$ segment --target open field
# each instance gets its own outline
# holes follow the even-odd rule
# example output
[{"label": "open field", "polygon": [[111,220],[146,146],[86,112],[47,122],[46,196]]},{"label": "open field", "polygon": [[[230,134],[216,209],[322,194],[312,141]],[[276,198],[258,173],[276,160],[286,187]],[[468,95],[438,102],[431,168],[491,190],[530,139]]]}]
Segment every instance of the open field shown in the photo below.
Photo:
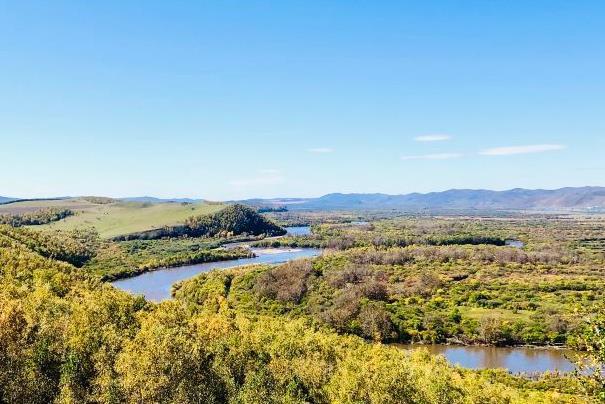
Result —
[{"label": "open field", "polygon": [[149,204],[130,202],[98,205],[91,209],[87,209],[62,221],[43,226],[45,228],[64,230],[69,230],[80,227],[95,227],[102,238],[110,238],[115,236],[159,228],[184,222],[188,217],[214,213],[222,209],[225,205],[204,203],[194,204],[179,204],[175,203],[155,204]]},{"label": "open field", "polygon": [[47,209],[51,208],[58,209],[70,209],[76,211],[84,211],[94,209],[100,205],[84,198],[71,198],[67,199],[49,199],[31,200],[15,202],[0,205],[0,215],[16,215],[38,211],[42,209]]},{"label": "open field", "polygon": [[175,203],[165,203],[153,204],[133,202],[124,202],[94,198],[71,198],[62,200],[39,200],[18,202],[0,206],[0,214],[19,214],[28,213],[47,208],[70,209],[76,214],[63,220],[36,227],[38,229],[69,230],[85,227],[94,227],[99,233],[102,238],[110,238],[115,236],[159,228],[182,223],[191,216],[196,216],[214,213],[224,208],[224,204],[206,203],[187,204]]}]

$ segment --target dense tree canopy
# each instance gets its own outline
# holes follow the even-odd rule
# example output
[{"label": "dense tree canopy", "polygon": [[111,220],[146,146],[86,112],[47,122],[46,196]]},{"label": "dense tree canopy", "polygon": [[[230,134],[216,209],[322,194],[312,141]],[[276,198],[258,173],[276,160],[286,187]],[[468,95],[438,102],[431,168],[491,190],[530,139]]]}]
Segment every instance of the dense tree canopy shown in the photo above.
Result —
[{"label": "dense tree canopy", "polygon": [[117,237],[116,240],[155,239],[169,237],[230,237],[240,235],[245,235],[256,236],[260,235],[267,236],[273,236],[284,235],[286,231],[251,208],[240,204],[230,205],[216,213],[208,215],[194,216],[187,219],[183,225],[173,226]]},{"label": "dense tree canopy", "polygon": [[0,224],[6,224],[17,227],[32,225],[39,225],[46,224],[63,219],[74,214],[73,210],[67,209],[48,208],[42,209],[33,212],[17,214],[8,214],[0,215]]}]

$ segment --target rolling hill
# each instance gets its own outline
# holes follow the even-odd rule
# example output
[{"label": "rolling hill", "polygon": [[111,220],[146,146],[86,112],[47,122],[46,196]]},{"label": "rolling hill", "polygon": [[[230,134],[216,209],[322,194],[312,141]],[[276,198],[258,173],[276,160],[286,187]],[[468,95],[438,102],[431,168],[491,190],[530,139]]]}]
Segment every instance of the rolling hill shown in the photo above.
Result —
[{"label": "rolling hill", "polygon": [[198,203],[204,201],[200,199],[184,198],[160,198],[149,196],[143,196],[141,197],[132,197],[120,198],[121,201],[130,202],[151,203],[155,204],[160,203]]},{"label": "rolling hill", "polygon": [[252,208],[241,204],[233,204],[231,205],[221,205],[224,207],[215,213],[193,216],[188,218],[185,223],[172,226],[166,226],[159,229],[131,233],[114,238],[117,240],[128,240],[141,239],[146,240],[170,237],[183,237],[181,236],[194,237],[235,236],[244,234],[256,236],[262,235],[273,236],[277,236],[286,234],[286,230],[269,220]]},{"label": "rolling hill", "polygon": [[149,230],[181,224],[189,217],[215,213],[223,209],[226,205],[214,203],[151,203],[129,202],[98,197],[80,197],[55,200],[37,200],[16,202],[0,206],[0,214],[14,214],[25,213],[46,208],[72,209],[75,214],[63,220],[40,226],[35,227],[39,229],[53,229],[68,230],[81,227],[95,227],[102,238],[110,238],[120,235]]}]

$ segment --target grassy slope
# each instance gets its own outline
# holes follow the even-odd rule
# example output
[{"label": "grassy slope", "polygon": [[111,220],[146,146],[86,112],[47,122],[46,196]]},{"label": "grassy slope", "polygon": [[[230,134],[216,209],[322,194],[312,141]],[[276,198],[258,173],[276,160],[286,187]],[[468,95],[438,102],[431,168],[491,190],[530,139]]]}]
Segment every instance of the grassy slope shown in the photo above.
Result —
[{"label": "grassy slope", "polygon": [[80,211],[93,209],[100,205],[98,205],[84,199],[76,198],[69,198],[71,199],[53,200],[37,200],[17,202],[0,205],[0,214],[17,214],[30,213],[42,209],[48,208],[67,209],[71,209],[75,211]]},{"label": "grassy slope", "polygon": [[148,204],[131,202],[119,202],[107,204],[97,204],[81,199],[74,198],[60,201],[30,201],[0,206],[0,215],[3,207],[6,213],[13,212],[29,211],[47,207],[65,207],[75,211],[76,215],[58,222],[35,227],[41,229],[53,229],[68,230],[80,227],[94,227],[99,231],[101,238],[109,238],[119,235],[158,228],[168,225],[179,224],[189,217],[195,215],[201,215],[214,213],[222,209],[225,205],[201,203],[188,205],[177,203]]}]

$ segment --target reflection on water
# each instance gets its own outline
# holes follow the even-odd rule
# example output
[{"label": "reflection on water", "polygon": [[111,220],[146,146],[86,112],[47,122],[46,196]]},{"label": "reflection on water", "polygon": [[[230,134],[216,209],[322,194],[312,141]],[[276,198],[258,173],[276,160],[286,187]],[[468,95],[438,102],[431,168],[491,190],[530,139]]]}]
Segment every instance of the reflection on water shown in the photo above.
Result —
[{"label": "reflection on water", "polygon": [[171,298],[171,287],[175,283],[192,277],[200,273],[207,272],[214,269],[221,269],[253,264],[266,264],[281,263],[296,259],[316,256],[320,254],[320,249],[306,248],[293,249],[285,248],[268,250],[258,249],[251,249],[257,256],[254,258],[245,258],[233,260],[207,263],[170,268],[160,269],[142,274],[134,277],[116,281],[111,283],[116,287],[134,294],[143,294],[148,300],[155,301],[161,301]]},{"label": "reflection on water", "polygon": [[432,345],[418,345],[400,344],[403,349],[414,349],[423,348],[428,349],[431,354],[439,354],[445,356],[450,363],[459,365],[466,368],[478,369],[501,368],[507,369],[512,373],[519,373],[524,372],[528,373],[552,371],[569,372],[574,370],[574,365],[567,357],[573,357],[573,351],[562,349],[547,348],[509,347],[469,346],[442,345],[438,344]]}]

